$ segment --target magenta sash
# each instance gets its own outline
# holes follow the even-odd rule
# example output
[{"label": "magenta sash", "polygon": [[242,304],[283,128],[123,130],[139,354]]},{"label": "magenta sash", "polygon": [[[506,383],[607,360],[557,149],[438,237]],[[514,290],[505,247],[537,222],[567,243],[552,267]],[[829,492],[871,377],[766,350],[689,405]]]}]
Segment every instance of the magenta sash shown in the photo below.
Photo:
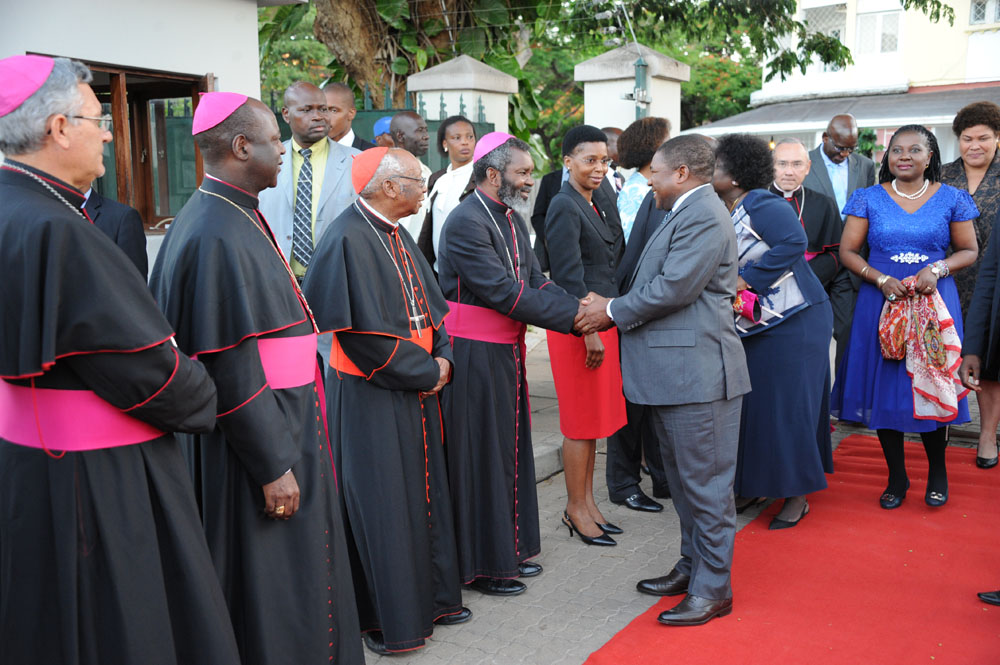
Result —
[{"label": "magenta sash", "polygon": [[467,305],[449,301],[450,315],[447,321],[447,331],[450,336],[486,342],[504,344],[513,344],[519,342],[523,337],[527,324],[514,320],[491,309],[472,305]]},{"label": "magenta sash", "polygon": [[260,358],[269,387],[273,389],[284,389],[302,386],[313,382],[316,378],[317,356],[317,336],[313,334],[300,336],[277,338],[258,338],[258,347]]},{"label": "magenta sash", "polygon": [[163,432],[121,411],[90,390],[70,390],[46,389],[15,385],[0,379],[0,437],[16,444],[37,448],[76,452],[116,447],[144,442],[161,437]]}]

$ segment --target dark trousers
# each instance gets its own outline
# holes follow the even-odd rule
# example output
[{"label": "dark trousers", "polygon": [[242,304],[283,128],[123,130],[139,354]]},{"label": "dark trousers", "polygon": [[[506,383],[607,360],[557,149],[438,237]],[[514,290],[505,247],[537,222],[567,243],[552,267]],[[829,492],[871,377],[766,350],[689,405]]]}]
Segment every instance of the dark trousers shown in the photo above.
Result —
[{"label": "dark trousers", "polygon": [[835,370],[839,370],[844,353],[848,347],[856,299],[860,280],[846,269],[841,269],[832,282],[830,289],[829,296],[834,318],[833,336],[836,341]]},{"label": "dark trousers", "polygon": [[606,481],[611,501],[621,503],[629,497],[640,492],[640,468],[644,451],[648,469],[652,477],[654,494],[665,496],[669,495],[669,487],[663,467],[658,440],[651,416],[651,407],[632,403],[626,400],[627,424],[607,439]]},{"label": "dark trousers", "polygon": [[687,593],[707,599],[724,599],[732,596],[730,576],[735,536],[736,517],[733,492],[739,437],[742,396],[731,399],[699,404],[652,407],[652,419],[659,437],[664,466],[672,492],[673,504],[682,526],[681,557],[675,566],[678,573],[691,575]]}]

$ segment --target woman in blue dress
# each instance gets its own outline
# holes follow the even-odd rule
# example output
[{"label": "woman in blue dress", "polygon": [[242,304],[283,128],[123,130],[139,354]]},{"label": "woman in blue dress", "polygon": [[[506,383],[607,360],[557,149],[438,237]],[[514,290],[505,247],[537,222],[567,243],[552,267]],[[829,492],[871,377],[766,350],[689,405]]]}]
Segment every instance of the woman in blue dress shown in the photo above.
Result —
[{"label": "woman in blue dress", "polygon": [[[949,498],[945,460],[946,426],[970,421],[966,399],[959,400],[957,414],[944,420],[915,418],[912,382],[904,360],[883,359],[877,330],[883,303],[907,297],[908,289],[900,281],[914,275],[916,294],[939,293],[953,319],[960,339],[964,335],[957,289],[950,274],[973,263],[979,255],[972,221],[979,215],[970,194],[939,182],[941,163],[936,137],[920,125],[907,125],[896,131],[882,160],[878,185],[855,191],[843,211],[847,218],[839,251],[843,265],[864,280],[858,293],[849,345],[839,370],[832,397],[832,413],[842,419],[859,422],[877,431],[888,468],[888,484],[879,501],[884,510],[900,507],[909,486],[904,461],[903,432],[920,432],[928,461],[928,479],[924,501],[931,506],[942,506]],[[871,249],[867,262],[859,252],[866,241]],[[954,253],[945,257],[950,245]]]},{"label": "woman in blue dress", "polygon": [[771,152],[763,139],[745,134],[724,135],[717,144],[714,189],[731,212],[738,243],[739,263],[738,294],[755,294],[762,305],[760,320],[734,315],[746,355],[753,391],[744,397],[734,492],[738,495],[737,511],[754,503],[749,497],[785,498],[781,511],[772,519],[769,529],[793,528],[810,510],[805,495],[827,488],[825,473],[833,473],[829,420],[830,348],[833,317],[827,294],[805,259],[807,236],[789,203],[766,190],[775,178]]}]

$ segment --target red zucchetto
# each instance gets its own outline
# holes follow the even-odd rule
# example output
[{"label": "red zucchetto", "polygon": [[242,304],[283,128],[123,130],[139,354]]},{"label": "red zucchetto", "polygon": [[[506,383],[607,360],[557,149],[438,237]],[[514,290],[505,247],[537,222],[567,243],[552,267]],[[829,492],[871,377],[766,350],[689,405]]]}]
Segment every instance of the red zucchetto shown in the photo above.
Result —
[{"label": "red zucchetto", "polygon": [[374,147],[366,150],[354,156],[352,167],[352,182],[355,192],[359,194],[366,187],[373,177],[379,166],[382,160],[390,149],[386,147]]}]

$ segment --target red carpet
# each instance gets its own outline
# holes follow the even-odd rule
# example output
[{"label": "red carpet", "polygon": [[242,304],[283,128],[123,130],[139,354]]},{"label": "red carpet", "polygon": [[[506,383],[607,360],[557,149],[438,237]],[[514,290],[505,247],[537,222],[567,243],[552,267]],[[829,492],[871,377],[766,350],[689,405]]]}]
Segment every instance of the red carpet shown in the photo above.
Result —
[{"label": "red carpet", "polygon": [[682,597],[665,598],[626,627],[585,662],[591,665],[794,665],[915,664],[1000,665],[1000,607],[988,606],[977,599],[977,591],[1000,589],[1000,495],[993,490],[1000,485],[1000,467],[986,471],[974,467],[975,450],[950,448],[948,452],[950,499],[944,507],[933,509],[925,505],[926,460],[920,443],[907,443],[907,467],[912,486],[901,508],[891,511],[880,510],[877,501],[886,480],[885,466],[877,439],[857,435],[846,438],[834,453],[836,473],[828,477],[830,488],[809,497],[811,512],[796,528],[770,532],[766,527],[781,505],[771,505],[760,517],[737,534],[733,572],[734,613],[700,627],[666,627],[656,623],[657,614],[675,605]]}]

